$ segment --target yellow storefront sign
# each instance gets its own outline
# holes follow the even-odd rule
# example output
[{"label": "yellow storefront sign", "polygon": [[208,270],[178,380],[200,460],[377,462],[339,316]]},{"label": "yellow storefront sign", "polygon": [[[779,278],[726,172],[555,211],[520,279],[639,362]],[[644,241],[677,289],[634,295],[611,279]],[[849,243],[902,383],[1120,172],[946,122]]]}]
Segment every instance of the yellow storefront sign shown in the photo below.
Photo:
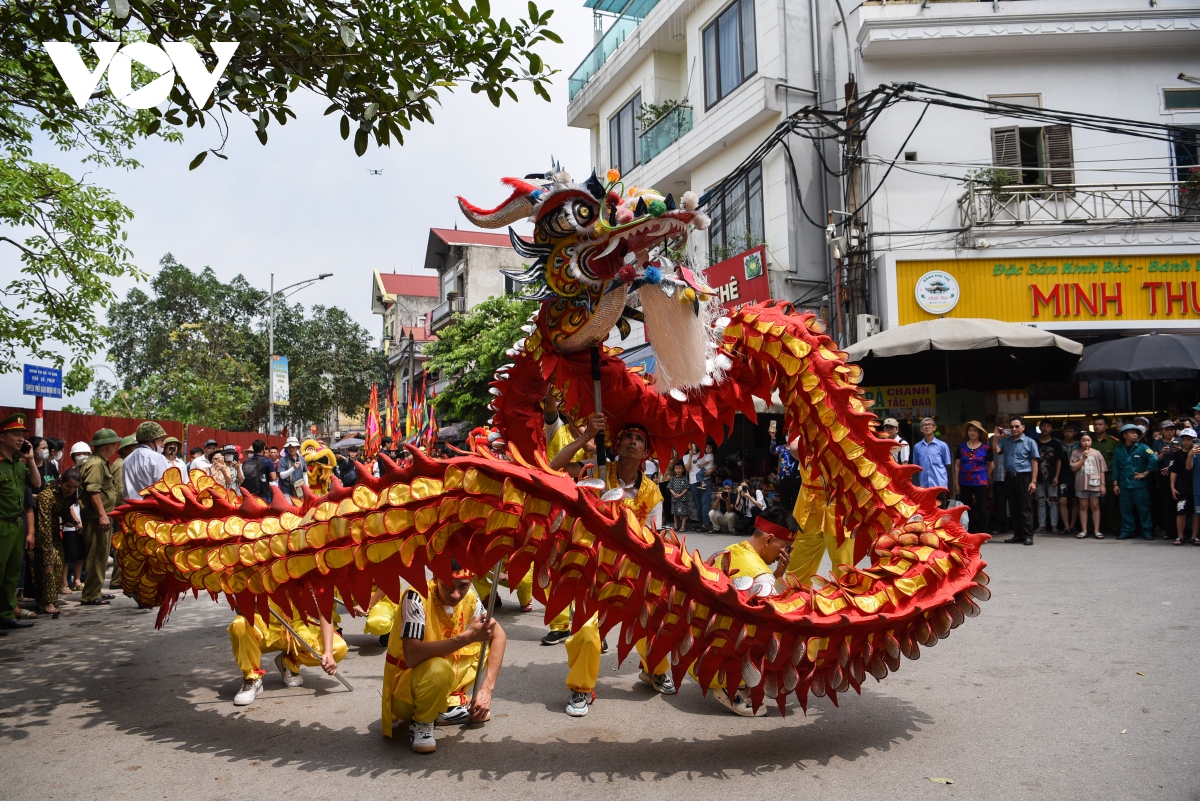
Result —
[{"label": "yellow storefront sign", "polygon": [[[1074,256],[1021,259],[1010,258],[896,261],[896,278],[899,324],[905,324],[943,317],[984,317],[1019,323],[1092,322],[1099,324],[1200,320],[1200,254],[1198,255]],[[938,316],[921,309],[914,291],[921,277],[932,271],[942,271],[956,279],[960,292],[959,300],[949,312]]]},{"label": "yellow storefront sign", "polygon": [[913,384],[911,385],[896,385],[860,387],[865,397],[874,401],[871,411],[882,419],[889,417],[909,420],[936,415],[935,384]]}]

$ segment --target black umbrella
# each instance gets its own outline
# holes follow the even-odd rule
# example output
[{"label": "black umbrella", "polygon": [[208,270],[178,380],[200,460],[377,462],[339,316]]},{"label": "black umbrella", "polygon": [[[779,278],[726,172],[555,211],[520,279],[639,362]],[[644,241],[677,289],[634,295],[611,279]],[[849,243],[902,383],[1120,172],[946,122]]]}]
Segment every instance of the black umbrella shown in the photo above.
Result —
[{"label": "black umbrella", "polygon": [[1200,337],[1181,335],[1152,333],[1100,343],[1086,347],[1073,375],[1079,380],[1126,380],[1193,379],[1200,377]]}]

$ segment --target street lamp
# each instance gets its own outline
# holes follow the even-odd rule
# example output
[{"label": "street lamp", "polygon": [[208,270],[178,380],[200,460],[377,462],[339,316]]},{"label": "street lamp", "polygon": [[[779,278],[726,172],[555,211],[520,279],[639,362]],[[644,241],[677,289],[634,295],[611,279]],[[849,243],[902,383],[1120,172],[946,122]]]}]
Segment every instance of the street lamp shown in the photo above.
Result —
[{"label": "street lamp", "polygon": [[268,435],[272,433],[274,428],[274,397],[273,378],[270,361],[274,354],[273,336],[275,317],[275,297],[291,289],[297,292],[311,284],[332,276],[332,273],[324,273],[315,278],[304,280],[282,288],[276,292],[274,288],[274,273],[270,274],[270,284],[269,341],[268,387],[269,409]]}]

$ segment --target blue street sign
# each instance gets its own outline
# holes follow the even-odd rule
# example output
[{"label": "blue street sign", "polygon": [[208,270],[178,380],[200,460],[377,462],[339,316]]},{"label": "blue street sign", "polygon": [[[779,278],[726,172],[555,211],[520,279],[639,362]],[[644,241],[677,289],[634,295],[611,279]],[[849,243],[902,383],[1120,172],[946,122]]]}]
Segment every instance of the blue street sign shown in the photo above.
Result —
[{"label": "blue street sign", "polygon": [[56,398],[62,398],[62,369],[26,364],[24,364],[24,394],[29,395]]}]

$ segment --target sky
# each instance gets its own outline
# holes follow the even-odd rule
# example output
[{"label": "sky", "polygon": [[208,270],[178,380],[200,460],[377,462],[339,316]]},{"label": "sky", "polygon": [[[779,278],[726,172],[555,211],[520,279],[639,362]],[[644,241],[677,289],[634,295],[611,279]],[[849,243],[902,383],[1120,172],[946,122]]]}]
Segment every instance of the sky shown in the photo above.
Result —
[{"label": "sky", "polygon": [[[272,123],[267,146],[259,145],[250,123],[239,119],[226,150],[229,161],[211,158],[191,173],[187,166],[196,153],[215,142],[212,132],[190,130],[184,144],[142,143],[133,154],[144,166],[134,171],[88,169],[90,181],[109,189],[136,214],[127,228],[135,265],[152,276],[165,252],[193,270],[210,266],[219,277],[231,279],[239,273],[265,290],[273,271],[277,287],[332,271],[333,277],[298,292],[290,302],[339,306],[378,338],[381,320],[370,312],[372,271],[428,274],[423,267],[429,227],[469,227],[454,201],[457,194],[488,208],[508,196],[499,179],[548,169],[552,155],[574,176],[590,172],[588,132],[566,126],[567,78],[592,46],[592,13],[578,1],[557,5],[548,26],[562,37],[564,45],[545,42],[539,49],[545,62],[557,70],[548,104],[523,87],[518,104],[508,100],[498,109],[465,87],[445,96],[433,125],[414,126],[402,147],[371,148],[360,159],[338,133],[339,115],[321,116],[327,101],[297,93],[293,107],[299,117],[282,128]],[[0,404],[33,408],[33,397],[22,395],[21,372],[0,375]],[[42,146],[34,155],[79,175],[85,171],[59,152]],[[9,248],[0,250],[0,285],[10,282],[20,266]],[[524,11],[525,2],[496,2],[492,13],[514,16]],[[89,394],[61,400],[46,399],[46,409],[57,409],[67,402],[87,408]],[[113,284],[121,298],[136,283],[130,280]],[[112,380],[111,372],[99,369],[97,377]]]}]

